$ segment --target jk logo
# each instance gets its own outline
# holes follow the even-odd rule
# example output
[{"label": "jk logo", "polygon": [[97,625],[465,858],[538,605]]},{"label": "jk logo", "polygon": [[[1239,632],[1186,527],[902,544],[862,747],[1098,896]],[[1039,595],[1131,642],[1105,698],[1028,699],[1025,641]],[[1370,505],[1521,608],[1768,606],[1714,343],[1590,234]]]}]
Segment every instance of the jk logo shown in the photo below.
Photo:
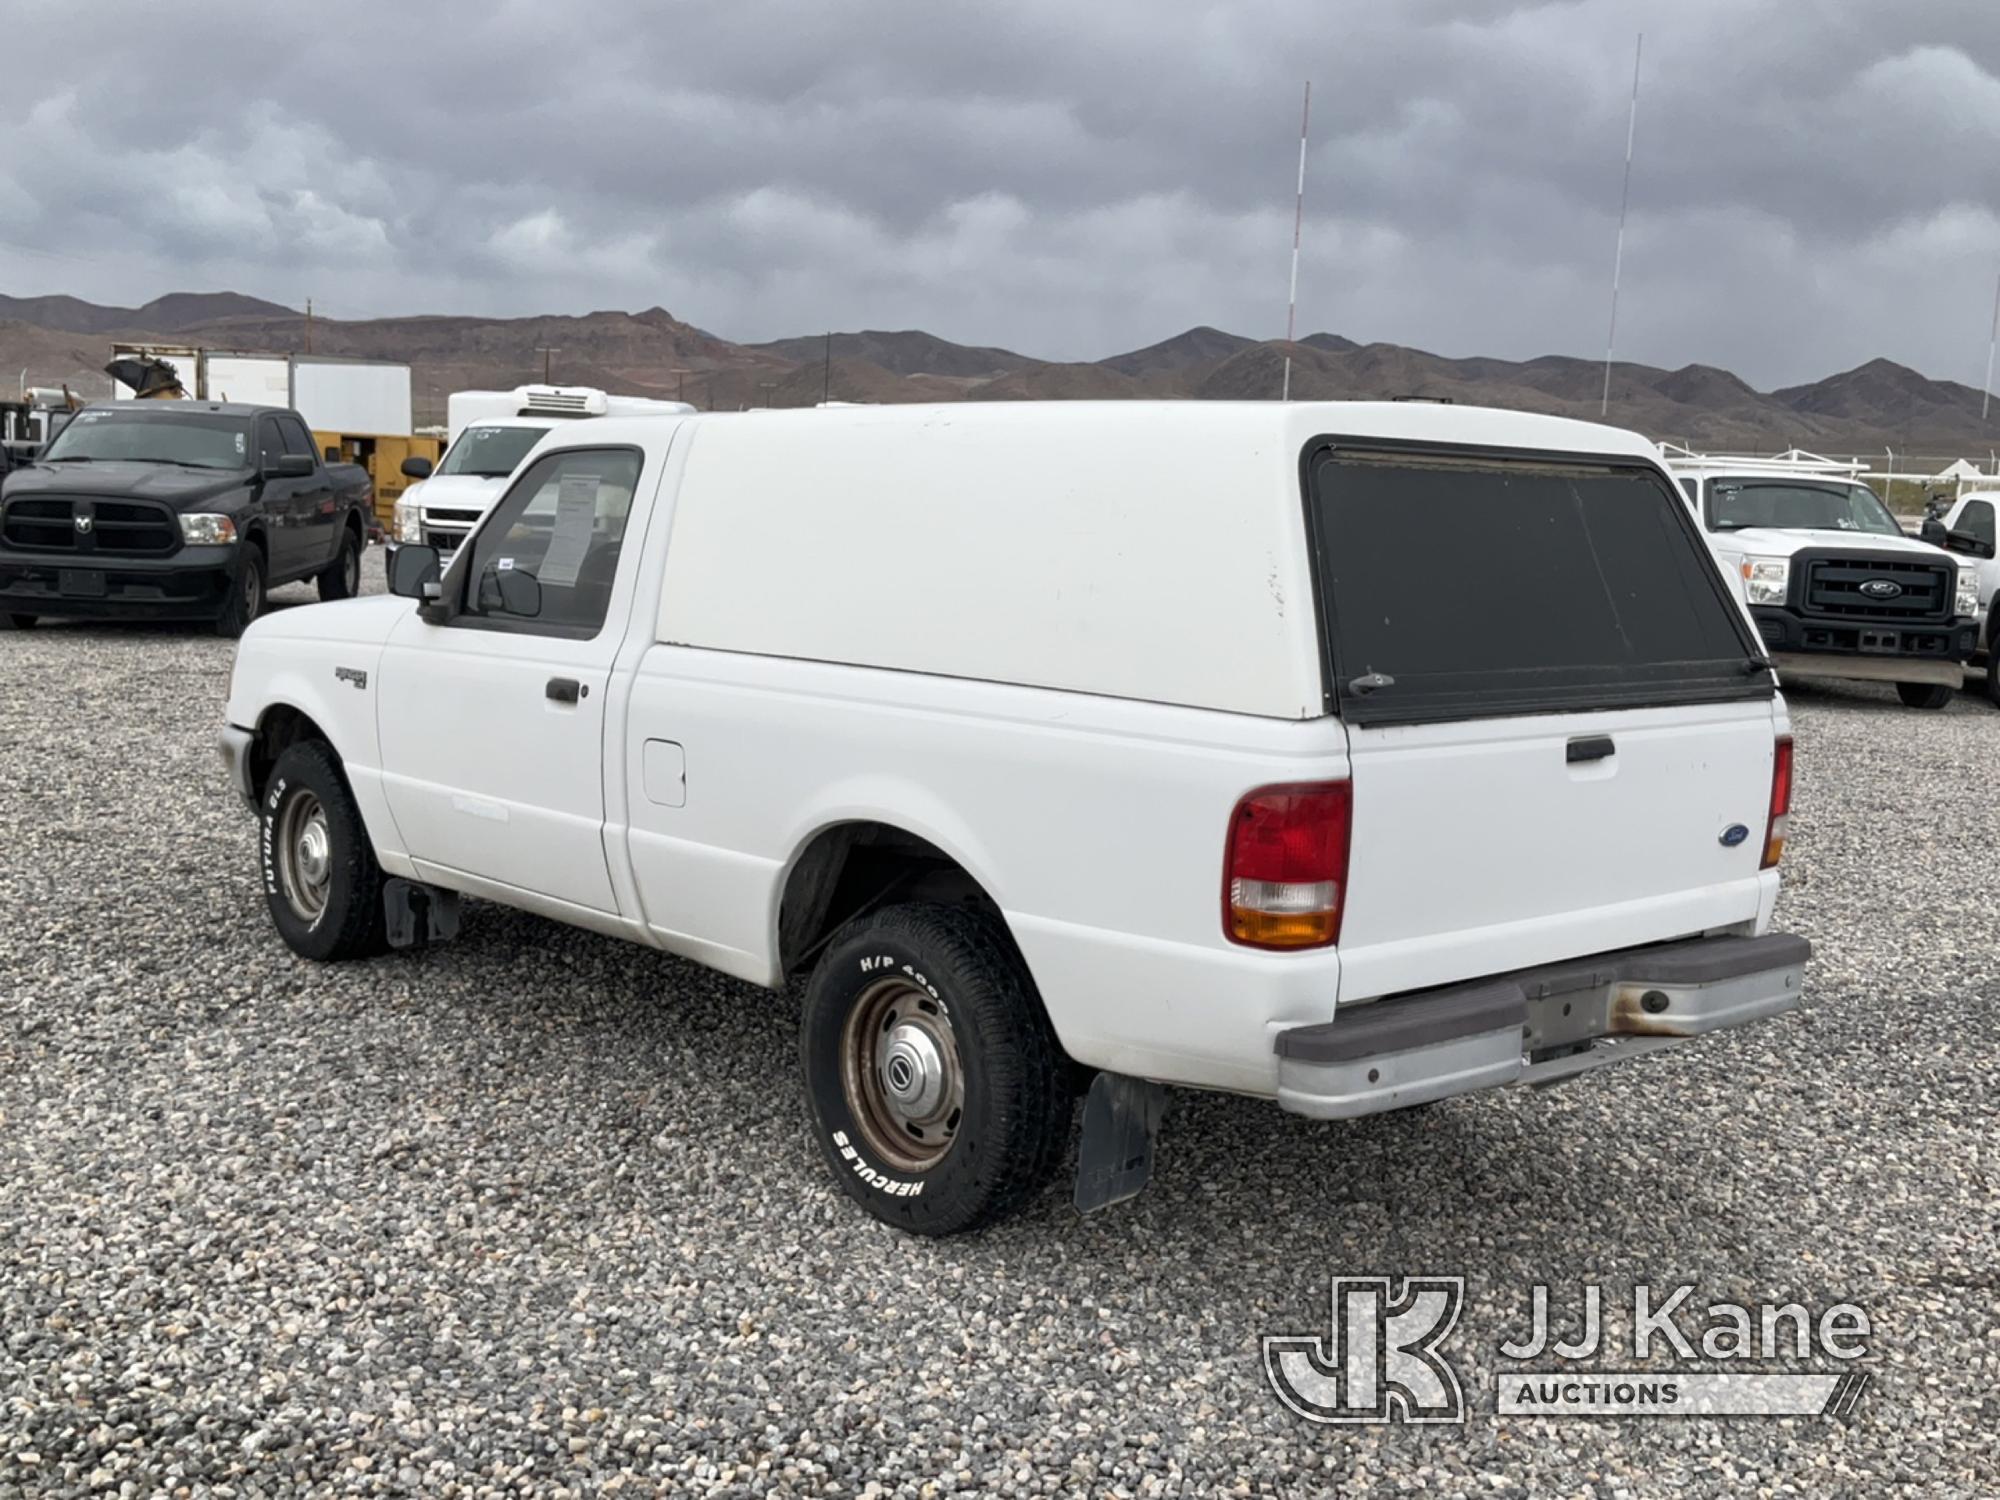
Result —
[{"label": "jk logo", "polygon": [[1311,1422],[1337,1424],[1384,1423],[1462,1423],[1466,1418],[1464,1397],[1457,1373],[1437,1349],[1458,1321],[1464,1294],[1463,1277],[1409,1277],[1394,1283],[1387,1277],[1334,1277],[1331,1285],[1331,1336],[1267,1335],[1262,1340],[1264,1370],[1273,1390],[1290,1410]]}]

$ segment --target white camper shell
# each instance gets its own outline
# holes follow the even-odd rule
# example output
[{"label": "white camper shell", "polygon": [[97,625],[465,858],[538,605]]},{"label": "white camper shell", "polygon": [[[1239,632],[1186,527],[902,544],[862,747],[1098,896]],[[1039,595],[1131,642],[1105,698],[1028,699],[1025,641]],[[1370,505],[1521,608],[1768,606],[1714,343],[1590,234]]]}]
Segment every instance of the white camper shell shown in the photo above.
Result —
[{"label": "white camper shell", "polygon": [[550,432],[439,578],[425,548],[398,552],[390,597],[270,616],[241,643],[223,743],[241,790],[260,809],[268,905],[286,941],[321,959],[449,934],[459,894],[501,901],[687,957],[763,986],[807,977],[802,1058],[817,1140],[845,1189],[886,1221],[936,1234],[990,1222],[1047,1176],[1069,1130],[1071,1063],[1091,1072],[1076,1201],[1098,1207],[1143,1183],[1163,1084],[1237,1091],[1316,1118],[1350,1117],[1504,1084],[1551,1082],[1796,1006],[1807,945],[1771,930],[1791,782],[1787,712],[1755,639],[1650,442],[1607,427],[1509,412],[1416,404],[1026,403],[600,419]]}]

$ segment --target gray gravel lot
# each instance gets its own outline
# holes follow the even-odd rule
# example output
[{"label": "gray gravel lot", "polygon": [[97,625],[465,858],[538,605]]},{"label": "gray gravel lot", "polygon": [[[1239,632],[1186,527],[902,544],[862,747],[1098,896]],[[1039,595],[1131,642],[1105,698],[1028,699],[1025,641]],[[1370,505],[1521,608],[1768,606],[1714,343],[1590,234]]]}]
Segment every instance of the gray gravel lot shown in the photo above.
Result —
[{"label": "gray gravel lot", "polygon": [[[1807,1007],[1794,1017],[1539,1095],[1516,1091],[1343,1126],[1307,1123],[1248,1100],[1177,1096],[1153,1188],[1128,1207],[1079,1221],[1059,1190],[985,1238],[925,1243],[868,1221],[829,1182],[804,1129],[793,1047],[798,1005],[677,961],[488,905],[470,904],[456,945],[361,966],[313,967],[281,947],[256,887],[251,828],[213,756],[232,647],[195,629],[48,626],[0,641],[0,1494],[573,1493],[1158,1493],[1991,1494],[2000,1444],[1992,1006],[2000,985],[1993,870],[2000,814],[1983,775],[2000,749],[2000,715],[1975,696],[1928,716],[1867,687],[1795,691],[1800,780],[1782,921],[1818,944]],[[1529,1286],[1698,1282],[1700,1299],[1857,1301],[1872,1314],[1874,1387],[1852,1420],[1502,1421],[1491,1412],[1498,1342],[1520,1329]],[[1470,1304],[1450,1346],[1476,1406],[1465,1427],[1332,1430],[1283,1411],[1260,1376],[1258,1335],[1322,1328],[1330,1274],[1463,1274]]]}]

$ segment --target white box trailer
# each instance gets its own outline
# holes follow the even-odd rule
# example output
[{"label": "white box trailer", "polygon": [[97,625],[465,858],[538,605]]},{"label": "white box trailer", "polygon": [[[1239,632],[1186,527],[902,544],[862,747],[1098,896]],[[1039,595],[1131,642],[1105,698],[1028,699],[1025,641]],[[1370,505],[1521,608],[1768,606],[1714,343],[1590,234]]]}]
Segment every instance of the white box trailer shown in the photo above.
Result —
[{"label": "white box trailer", "polygon": [[448,441],[455,443],[466,426],[482,420],[519,417],[561,420],[609,416],[686,415],[696,410],[691,404],[661,399],[615,395],[593,387],[529,384],[506,391],[474,390],[452,392],[447,401]]},{"label": "white box trailer", "polygon": [[[306,354],[265,354],[174,346],[114,344],[113,357],[159,358],[172,365],[189,395],[197,399],[292,407],[302,413],[312,431],[358,436],[409,437],[413,432],[410,367],[402,363]],[[126,399],[137,393],[113,378],[111,396]]]}]

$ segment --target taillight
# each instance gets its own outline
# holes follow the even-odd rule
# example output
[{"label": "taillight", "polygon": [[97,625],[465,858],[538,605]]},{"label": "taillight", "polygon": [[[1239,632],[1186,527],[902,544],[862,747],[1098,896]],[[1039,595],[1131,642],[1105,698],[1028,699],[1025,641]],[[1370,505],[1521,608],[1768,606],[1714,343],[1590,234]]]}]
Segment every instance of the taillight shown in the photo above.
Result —
[{"label": "taillight", "polygon": [[1786,837],[1793,775],[1793,740],[1788,735],[1775,740],[1773,773],[1766,840],[1760,868],[1770,868],[1778,864],[1783,852]]},{"label": "taillight", "polygon": [[1348,865],[1352,806],[1351,785],[1345,782],[1266,786],[1243,796],[1232,814],[1227,844],[1223,895],[1225,932],[1235,942],[1263,948],[1294,949],[1329,945],[1339,937]]}]

